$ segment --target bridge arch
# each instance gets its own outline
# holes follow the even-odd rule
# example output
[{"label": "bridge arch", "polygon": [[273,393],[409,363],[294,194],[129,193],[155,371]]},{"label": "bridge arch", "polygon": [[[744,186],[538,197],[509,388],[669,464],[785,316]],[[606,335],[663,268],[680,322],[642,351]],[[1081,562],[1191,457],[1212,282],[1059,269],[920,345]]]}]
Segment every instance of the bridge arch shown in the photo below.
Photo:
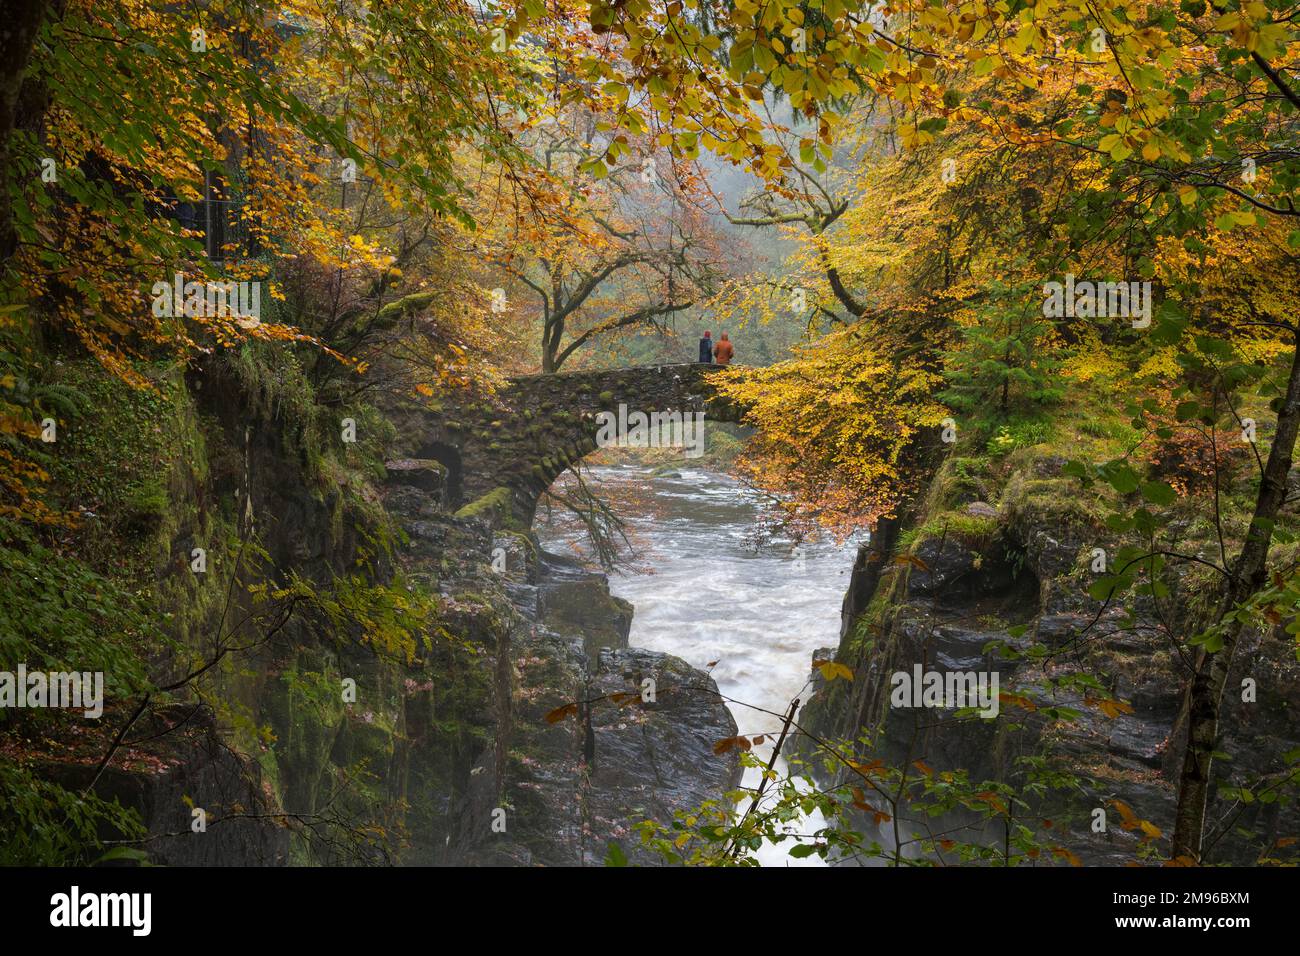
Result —
[{"label": "bridge arch", "polygon": [[717,366],[698,364],[673,364],[526,376],[513,379],[490,400],[447,410],[444,419],[448,437],[460,450],[464,507],[461,514],[487,517],[496,524],[530,528],[541,496],[565,470],[597,449],[600,412],[618,415],[620,405],[630,413],[704,413],[704,421],[739,421],[743,410],[719,394],[711,379]]}]

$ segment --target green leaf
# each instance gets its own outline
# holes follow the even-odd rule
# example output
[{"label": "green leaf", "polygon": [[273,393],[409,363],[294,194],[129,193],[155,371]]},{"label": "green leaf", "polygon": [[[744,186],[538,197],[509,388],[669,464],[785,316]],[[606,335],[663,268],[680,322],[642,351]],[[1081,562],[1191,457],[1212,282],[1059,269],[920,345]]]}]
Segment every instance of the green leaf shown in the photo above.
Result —
[{"label": "green leaf", "polygon": [[1114,460],[1103,465],[1100,470],[1103,478],[1118,492],[1122,494],[1128,494],[1138,490],[1139,484],[1138,476],[1131,467],[1121,460]]},{"label": "green leaf", "polygon": [[1204,354],[1225,361],[1230,361],[1234,356],[1234,351],[1232,345],[1224,340],[1205,335],[1199,335],[1194,338],[1197,349]]},{"label": "green leaf", "polygon": [[1153,504],[1163,506],[1171,504],[1177,499],[1177,494],[1171,486],[1161,481],[1150,481],[1141,483],[1141,491],[1142,497]]},{"label": "green leaf", "polygon": [[143,866],[149,866],[149,856],[146,851],[131,847],[115,847],[102,855],[91,864],[96,866],[113,861],[130,861]]},{"label": "green leaf", "polygon": [[1125,575],[1105,575],[1095,580],[1088,589],[1089,596],[1100,601],[1107,601],[1128,588],[1132,582],[1132,577]]},{"label": "green leaf", "polygon": [[1131,516],[1127,516],[1117,512],[1113,512],[1105,516],[1105,523],[1109,529],[1118,534],[1122,534],[1131,530],[1135,523],[1135,519]]},{"label": "green leaf", "polygon": [[1223,635],[1217,632],[1208,632],[1196,636],[1190,639],[1188,643],[1193,646],[1198,646],[1202,647],[1209,653],[1216,653],[1223,649]]},{"label": "green leaf", "polygon": [[629,864],[626,856],[619,843],[611,840],[607,846],[607,852],[604,862],[605,866],[612,867],[625,867]]}]

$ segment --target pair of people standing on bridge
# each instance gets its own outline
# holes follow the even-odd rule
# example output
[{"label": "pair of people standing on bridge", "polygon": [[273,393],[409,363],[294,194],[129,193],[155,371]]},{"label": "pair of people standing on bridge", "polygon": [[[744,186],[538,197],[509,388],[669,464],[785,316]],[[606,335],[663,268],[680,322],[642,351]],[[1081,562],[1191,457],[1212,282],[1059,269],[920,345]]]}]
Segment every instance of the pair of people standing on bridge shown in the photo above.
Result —
[{"label": "pair of people standing on bridge", "polygon": [[699,363],[728,365],[734,354],[734,348],[726,332],[721,333],[720,340],[715,344],[712,340],[710,331],[705,331],[699,343]]}]

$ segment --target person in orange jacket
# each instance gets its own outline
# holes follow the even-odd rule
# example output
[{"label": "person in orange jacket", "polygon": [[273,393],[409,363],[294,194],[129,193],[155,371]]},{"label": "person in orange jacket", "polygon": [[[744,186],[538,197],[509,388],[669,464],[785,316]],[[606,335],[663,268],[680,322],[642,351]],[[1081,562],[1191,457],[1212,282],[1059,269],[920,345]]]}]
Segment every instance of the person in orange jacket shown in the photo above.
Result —
[{"label": "person in orange jacket", "polygon": [[728,337],[727,333],[723,332],[714,349],[714,360],[716,364],[723,365],[729,364],[734,354],[734,348]]}]

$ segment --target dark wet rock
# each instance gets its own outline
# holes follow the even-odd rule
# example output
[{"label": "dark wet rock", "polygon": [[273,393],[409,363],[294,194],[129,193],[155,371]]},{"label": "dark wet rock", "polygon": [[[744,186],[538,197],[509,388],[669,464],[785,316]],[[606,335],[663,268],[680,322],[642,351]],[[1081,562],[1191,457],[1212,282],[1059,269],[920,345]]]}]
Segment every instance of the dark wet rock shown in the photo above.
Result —
[{"label": "dark wet rock", "polygon": [[1006,633],[990,630],[976,630],[950,625],[938,624],[933,629],[933,642],[934,662],[941,671],[964,671],[986,669],[992,664],[992,656],[984,651],[985,646],[994,641],[1007,639]]},{"label": "dark wet rock", "polygon": [[959,610],[972,615],[1001,613],[1018,620],[1031,615],[1039,608],[1038,578],[1027,568],[1015,565],[1003,541],[971,544],[956,536],[926,538],[913,552],[920,563],[908,565],[906,582],[909,600],[929,603],[938,608]]},{"label": "dark wet rock", "polygon": [[[670,823],[676,810],[697,807],[706,800],[713,800],[739,784],[740,768],[735,753],[716,755],[712,750],[717,741],[737,734],[737,727],[711,678],[673,656],[632,648],[603,650],[590,686],[593,697],[621,694],[632,695],[626,702],[592,705],[589,718],[593,736],[589,766],[590,780],[585,805],[592,830],[618,839],[632,862],[660,862],[644,854],[628,823],[643,816]],[[648,692],[647,680],[653,681],[654,701],[642,700]],[[596,855],[586,859],[596,863],[606,852],[600,846]]]},{"label": "dark wet rock", "polygon": [[[283,866],[289,862],[290,830],[286,818],[275,816],[278,807],[257,766],[250,759],[234,751],[218,734],[213,710],[202,704],[168,707],[149,712],[135,723],[134,733],[145,741],[132,749],[126,760],[107,767],[95,787],[98,796],[138,810],[148,829],[147,844],[152,863],[168,866],[221,866],[234,865]],[[58,765],[47,768],[50,777],[70,789],[81,789],[91,781],[95,765]],[[196,832],[194,810],[202,810],[205,829]]]},{"label": "dark wet rock", "polygon": [[540,620],[542,613],[540,600],[541,590],[538,586],[506,578],[502,583],[507,597],[523,618],[532,623],[536,623]]},{"label": "dark wet rock", "polygon": [[538,628],[519,631],[511,642],[511,661],[515,679],[505,757],[495,770],[486,752],[472,777],[451,843],[448,861],[479,865],[601,865],[613,840],[633,862],[659,863],[642,849],[630,826],[641,817],[671,823],[674,813],[720,797],[740,781],[737,756],[713,754],[714,743],[738,731],[711,678],[675,657],[638,649],[603,649],[592,666],[581,640]]},{"label": "dark wet rock", "polygon": [[537,584],[538,570],[538,563],[536,559],[536,545],[527,535],[511,532],[497,532],[492,537],[492,570],[508,579],[532,585]]},{"label": "dark wet rock", "polygon": [[674,813],[720,797],[740,781],[737,755],[713,755],[713,744],[738,731],[710,676],[671,656],[626,646],[632,606],[609,593],[608,579],[567,558],[538,551],[536,555],[536,587],[529,592],[507,584],[508,594],[531,601],[511,627],[496,686],[498,723],[492,734],[495,744],[481,753],[460,799],[452,806],[450,831],[440,862],[480,865],[600,865],[614,840],[632,862],[659,863],[642,850],[630,824],[643,817],[670,824]]},{"label": "dark wet rock", "polygon": [[633,611],[629,603],[610,594],[608,580],[602,575],[590,573],[573,563],[549,554],[543,556],[542,573],[539,589],[539,608],[547,625],[565,635],[580,635],[588,653],[594,657],[603,648],[623,648],[627,646]]},{"label": "dark wet rock", "polygon": [[856,619],[866,608],[878,584],[883,561],[881,548],[879,544],[879,536],[872,535],[872,544],[860,545],[851,571],[849,584],[842,602],[841,613],[841,640],[845,637]]},{"label": "dark wet rock", "polygon": [[417,487],[403,484],[395,484],[388,487],[385,492],[385,502],[390,509],[414,517],[429,519],[435,518],[439,509],[437,497]]},{"label": "dark wet rock", "polygon": [[[1086,863],[1119,865],[1135,859],[1137,836],[1119,826],[1113,801],[1120,800],[1168,834],[1171,830],[1183,730],[1181,715],[1186,672],[1150,602],[1138,602],[1135,619],[1088,596],[1092,548],[1114,549],[1103,532],[1050,512],[1001,509],[994,530],[978,539],[929,534],[909,550],[915,560],[883,555],[868,565],[866,548],[860,552],[844,607],[846,618],[835,659],[854,670],[855,681],[819,682],[800,719],[817,736],[853,740],[867,728],[877,730],[876,756],[898,766],[920,757],[937,770],[967,770],[972,780],[1013,780],[1018,758],[1045,752],[1084,783],[1083,793],[1052,793],[1035,810],[1055,821],[1055,837]],[[1224,703],[1222,749],[1233,757],[1215,762],[1221,785],[1238,786],[1284,773],[1283,755],[1300,743],[1300,664],[1284,635],[1248,634],[1234,663]],[[954,721],[951,711],[891,707],[890,676],[920,664],[931,671],[997,672],[1001,691],[1030,702],[1027,707],[1005,697],[998,720]],[[1215,842],[1211,861],[1249,863],[1265,845],[1300,830],[1300,812],[1279,802],[1235,807],[1214,790],[1210,820],[1241,811],[1242,826]],[[1044,680],[1093,675],[1102,683],[1097,689],[1042,691]],[[985,651],[985,646],[1005,644],[1023,653],[1034,638],[1050,652],[1047,657],[1010,659]],[[1091,812],[1100,806],[1108,809],[1108,832],[1091,832]],[[1049,707],[1072,708],[1080,715],[1071,722],[1050,717]],[[1255,681],[1257,702],[1242,701],[1242,680]],[[1109,714],[1097,701],[1114,697],[1126,706]],[[808,739],[795,739],[794,748],[807,757],[813,750]],[[985,834],[996,845],[1002,830]]]},{"label": "dark wet rock", "polygon": [[435,459],[419,459],[409,458],[392,460],[385,463],[388,481],[393,484],[409,486],[435,496],[440,495],[446,476],[447,468]]},{"label": "dark wet rock", "polygon": [[1067,613],[1044,614],[1039,617],[1035,626],[1035,634],[1039,641],[1053,648],[1066,646],[1084,636],[1086,627],[1091,623],[1091,619],[1081,614],[1066,612]]}]

